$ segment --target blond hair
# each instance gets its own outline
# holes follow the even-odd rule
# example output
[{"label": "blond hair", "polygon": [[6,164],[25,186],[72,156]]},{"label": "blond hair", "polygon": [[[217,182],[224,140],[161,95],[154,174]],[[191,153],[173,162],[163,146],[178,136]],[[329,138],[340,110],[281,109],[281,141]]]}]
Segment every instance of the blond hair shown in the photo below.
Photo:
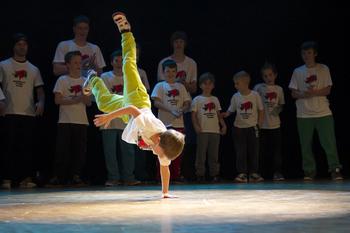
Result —
[{"label": "blond hair", "polygon": [[173,160],[177,158],[181,153],[184,147],[185,142],[184,138],[184,134],[172,129],[170,129],[166,131],[162,133],[161,132],[159,146],[162,148],[165,155],[168,159]]}]

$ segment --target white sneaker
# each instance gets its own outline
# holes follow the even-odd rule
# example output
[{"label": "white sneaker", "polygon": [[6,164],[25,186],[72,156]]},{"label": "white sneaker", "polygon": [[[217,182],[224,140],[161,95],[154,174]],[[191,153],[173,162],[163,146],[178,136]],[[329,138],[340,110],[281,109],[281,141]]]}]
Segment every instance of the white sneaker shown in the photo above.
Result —
[{"label": "white sneaker", "polygon": [[38,186],[32,181],[33,180],[29,177],[26,178],[22,181],[20,182],[19,187],[22,188],[34,188]]},{"label": "white sneaker", "polygon": [[97,72],[91,69],[87,71],[87,75],[83,85],[82,91],[84,95],[89,96],[92,94],[92,86],[91,82],[94,77],[97,77]]},{"label": "white sneaker", "polygon": [[113,13],[112,17],[114,21],[117,25],[120,33],[127,32],[131,31],[131,27],[129,23],[126,18],[125,14],[121,12],[116,12],[114,13]]},{"label": "white sneaker", "polygon": [[11,180],[3,180],[1,187],[1,188],[6,189],[11,189]]}]

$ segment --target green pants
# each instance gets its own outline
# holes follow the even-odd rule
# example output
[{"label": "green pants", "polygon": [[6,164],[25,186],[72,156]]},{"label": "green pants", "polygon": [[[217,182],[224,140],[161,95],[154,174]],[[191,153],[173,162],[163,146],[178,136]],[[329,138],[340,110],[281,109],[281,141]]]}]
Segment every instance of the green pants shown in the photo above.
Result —
[{"label": "green pants", "polygon": [[[138,72],[136,61],[136,45],[135,40],[131,32],[127,32],[122,34],[122,44],[123,66],[123,74],[124,84],[123,95],[111,94],[107,87],[106,87],[104,83],[99,77],[95,77],[92,81],[92,92],[95,97],[98,108],[103,112],[108,113],[120,108],[131,105],[137,106],[135,107],[140,108],[151,108],[151,104],[149,96],[145,87],[142,82]],[[121,116],[122,120],[126,123],[128,122],[128,116],[123,115],[125,116]]]},{"label": "green pants", "polygon": [[318,134],[321,144],[326,154],[328,162],[329,171],[332,171],[336,168],[341,168],[338,158],[335,135],[334,128],[334,121],[332,116],[324,116],[326,117],[312,118],[297,118],[297,123],[300,141],[303,161],[303,167],[305,175],[312,176],[316,174],[316,167],[312,149],[313,139],[313,135],[315,129]]}]

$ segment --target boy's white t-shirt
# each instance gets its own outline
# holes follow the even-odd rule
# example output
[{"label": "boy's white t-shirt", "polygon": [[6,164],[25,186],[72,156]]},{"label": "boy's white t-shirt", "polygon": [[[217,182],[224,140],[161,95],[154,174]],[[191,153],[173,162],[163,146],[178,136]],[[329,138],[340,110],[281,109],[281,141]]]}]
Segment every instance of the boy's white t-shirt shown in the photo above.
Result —
[{"label": "boy's white t-shirt", "polygon": [[31,116],[35,116],[34,91],[35,87],[43,86],[44,85],[39,69],[28,61],[22,62],[18,62],[13,59],[14,58],[10,58],[0,62],[0,83],[2,83],[3,92],[6,97],[6,107],[5,114],[14,114]]},{"label": "boy's white t-shirt", "polygon": [[260,127],[263,129],[275,129],[279,128],[281,123],[279,115],[279,112],[276,112],[276,108],[280,106],[285,104],[283,89],[280,86],[276,85],[268,85],[265,83],[260,83],[260,84],[255,85],[254,90],[258,92],[263,102],[264,106],[264,121],[262,126]]},{"label": "boy's white t-shirt", "polygon": [[[59,105],[59,119],[58,123],[67,123],[78,124],[89,125],[86,113],[86,105],[80,102],[80,103],[68,105]],[[69,97],[78,96],[82,95],[82,86],[84,82],[84,78],[72,78],[67,75],[62,75],[57,79],[53,92],[56,93],[60,93],[64,97]]]},{"label": "boy's white t-shirt", "polygon": [[[106,86],[112,94],[124,95],[123,94],[123,85],[124,81],[123,80],[123,76],[117,76],[112,72],[114,71],[108,71],[110,72],[106,72],[101,75],[101,78],[104,82]],[[126,125],[120,118],[116,118],[111,121],[110,124],[107,129],[123,129],[127,126]],[[101,129],[104,129],[102,126]]]},{"label": "boy's white t-shirt", "polygon": [[[163,123],[158,119],[157,119],[149,108],[140,109],[141,112],[142,113],[135,118],[131,118],[128,123],[122,134],[122,138],[125,142],[138,145],[141,137],[145,143],[149,145],[155,145],[151,139],[152,136],[156,134],[165,132],[167,129]],[[159,161],[162,166],[169,166],[172,161],[164,157],[158,157]]]},{"label": "boy's white t-shirt", "polygon": [[244,128],[255,127],[258,123],[258,112],[259,110],[263,110],[263,106],[261,98],[257,92],[256,91],[252,91],[247,95],[242,95],[238,92],[233,95],[231,99],[231,103],[228,109],[229,112],[236,112],[236,117],[234,122],[234,126],[238,128]]},{"label": "boy's white t-shirt", "polygon": [[[172,109],[177,110],[181,108],[186,101],[192,101],[184,85],[178,82],[170,84],[165,81],[156,84],[151,94],[151,98],[157,98],[161,100],[163,104],[167,106]],[[175,128],[184,128],[183,114],[178,118],[169,112],[165,111],[161,109],[158,109],[158,118],[167,126],[171,126]]]},{"label": "boy's white t-shirt", "polygon": [[[306,91],[310,88],[322,89],[332,85],[331,75],[329,69],[326,65],[321,64],[317,64],[314,68],[308,68],[304,65],[299,67],[294,70],[289,86],[290,89],[295,89],[299,91]],[[332,113],[329,107],[329,102],[326,96],[315,96],[317,97],[305,98],[296,100],[297,114],[297,118],[305,118],[322,117],[332,115]]]},{"label": "boy's white t-shirt", "polygon": [[196,112],[197,118],[201,127],[203,133],[220,133],[219,118],[218,120],[217,112],[221,110],[221,106],[219,101],[217,97],[213,96],[207,97],[200,95],[193,99],[191,107],[192,112]]},{"label": "boy's white t-shirt", "polygon": [[[188,83],[195,81],[197,81],[197,65],[195,61],[191,58],[186,56],[183,62],[177,63],[177,80],[175,81],[185,81]],[[162,65],[164,61],[169,59],[173,60],[171,56],[170,56],[163,59],[159,62],[158,69],[158,81],[165,80],[163,69]]]},{"label": "boy's white t-shirt", "polygon": [[1,88],[0,89],[0,100],[5,100],[5,97]]},{"label": "boy's white t-shirt", "polygon": [[106,66],[102,53],[100,49],[97,45],[87,42],[85,46],[79,46],[73,41],[75,40],[65,40],[67,41],[62,41],[58,44],[53,61],[53,63],[65,63],[64,58],[66,53],[72,51],[80,51],[82,55],[82,60],[88,59],[89,58],[93,56],[95,56],[95,62],[97,67],[102,69],[102,68]]}]

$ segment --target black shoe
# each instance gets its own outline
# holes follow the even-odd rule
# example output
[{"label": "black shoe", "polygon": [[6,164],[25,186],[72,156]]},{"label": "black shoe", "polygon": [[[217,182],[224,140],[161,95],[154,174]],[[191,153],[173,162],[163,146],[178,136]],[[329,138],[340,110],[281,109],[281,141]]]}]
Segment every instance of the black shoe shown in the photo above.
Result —
[{"label": "black shoe", "polygon": [[343,180],[343,178],[340,172],[340,168],[337,168],[333,171],[332,171],[331,175],[333,180],[335,181],[339,181]]},{"label": "black shoe", "polygon": [[235,182],[242,183],[247,183],[248,181],[247,176],[248,175],[244,173],[240,173],[234,180]]},{"label": "black shoe", "polygon": [[84,82],[83,86],[82,91],[84,95],[89,96],[92,94],[92,81],[96,76],[97,78],[97,72],[91,69],[87,71],[87,76]]},{"label": "black shoe", "polygon": [[284,181],[285,179],[281,173],[277,172],[275,174],[274,172],[273,181]]}]

